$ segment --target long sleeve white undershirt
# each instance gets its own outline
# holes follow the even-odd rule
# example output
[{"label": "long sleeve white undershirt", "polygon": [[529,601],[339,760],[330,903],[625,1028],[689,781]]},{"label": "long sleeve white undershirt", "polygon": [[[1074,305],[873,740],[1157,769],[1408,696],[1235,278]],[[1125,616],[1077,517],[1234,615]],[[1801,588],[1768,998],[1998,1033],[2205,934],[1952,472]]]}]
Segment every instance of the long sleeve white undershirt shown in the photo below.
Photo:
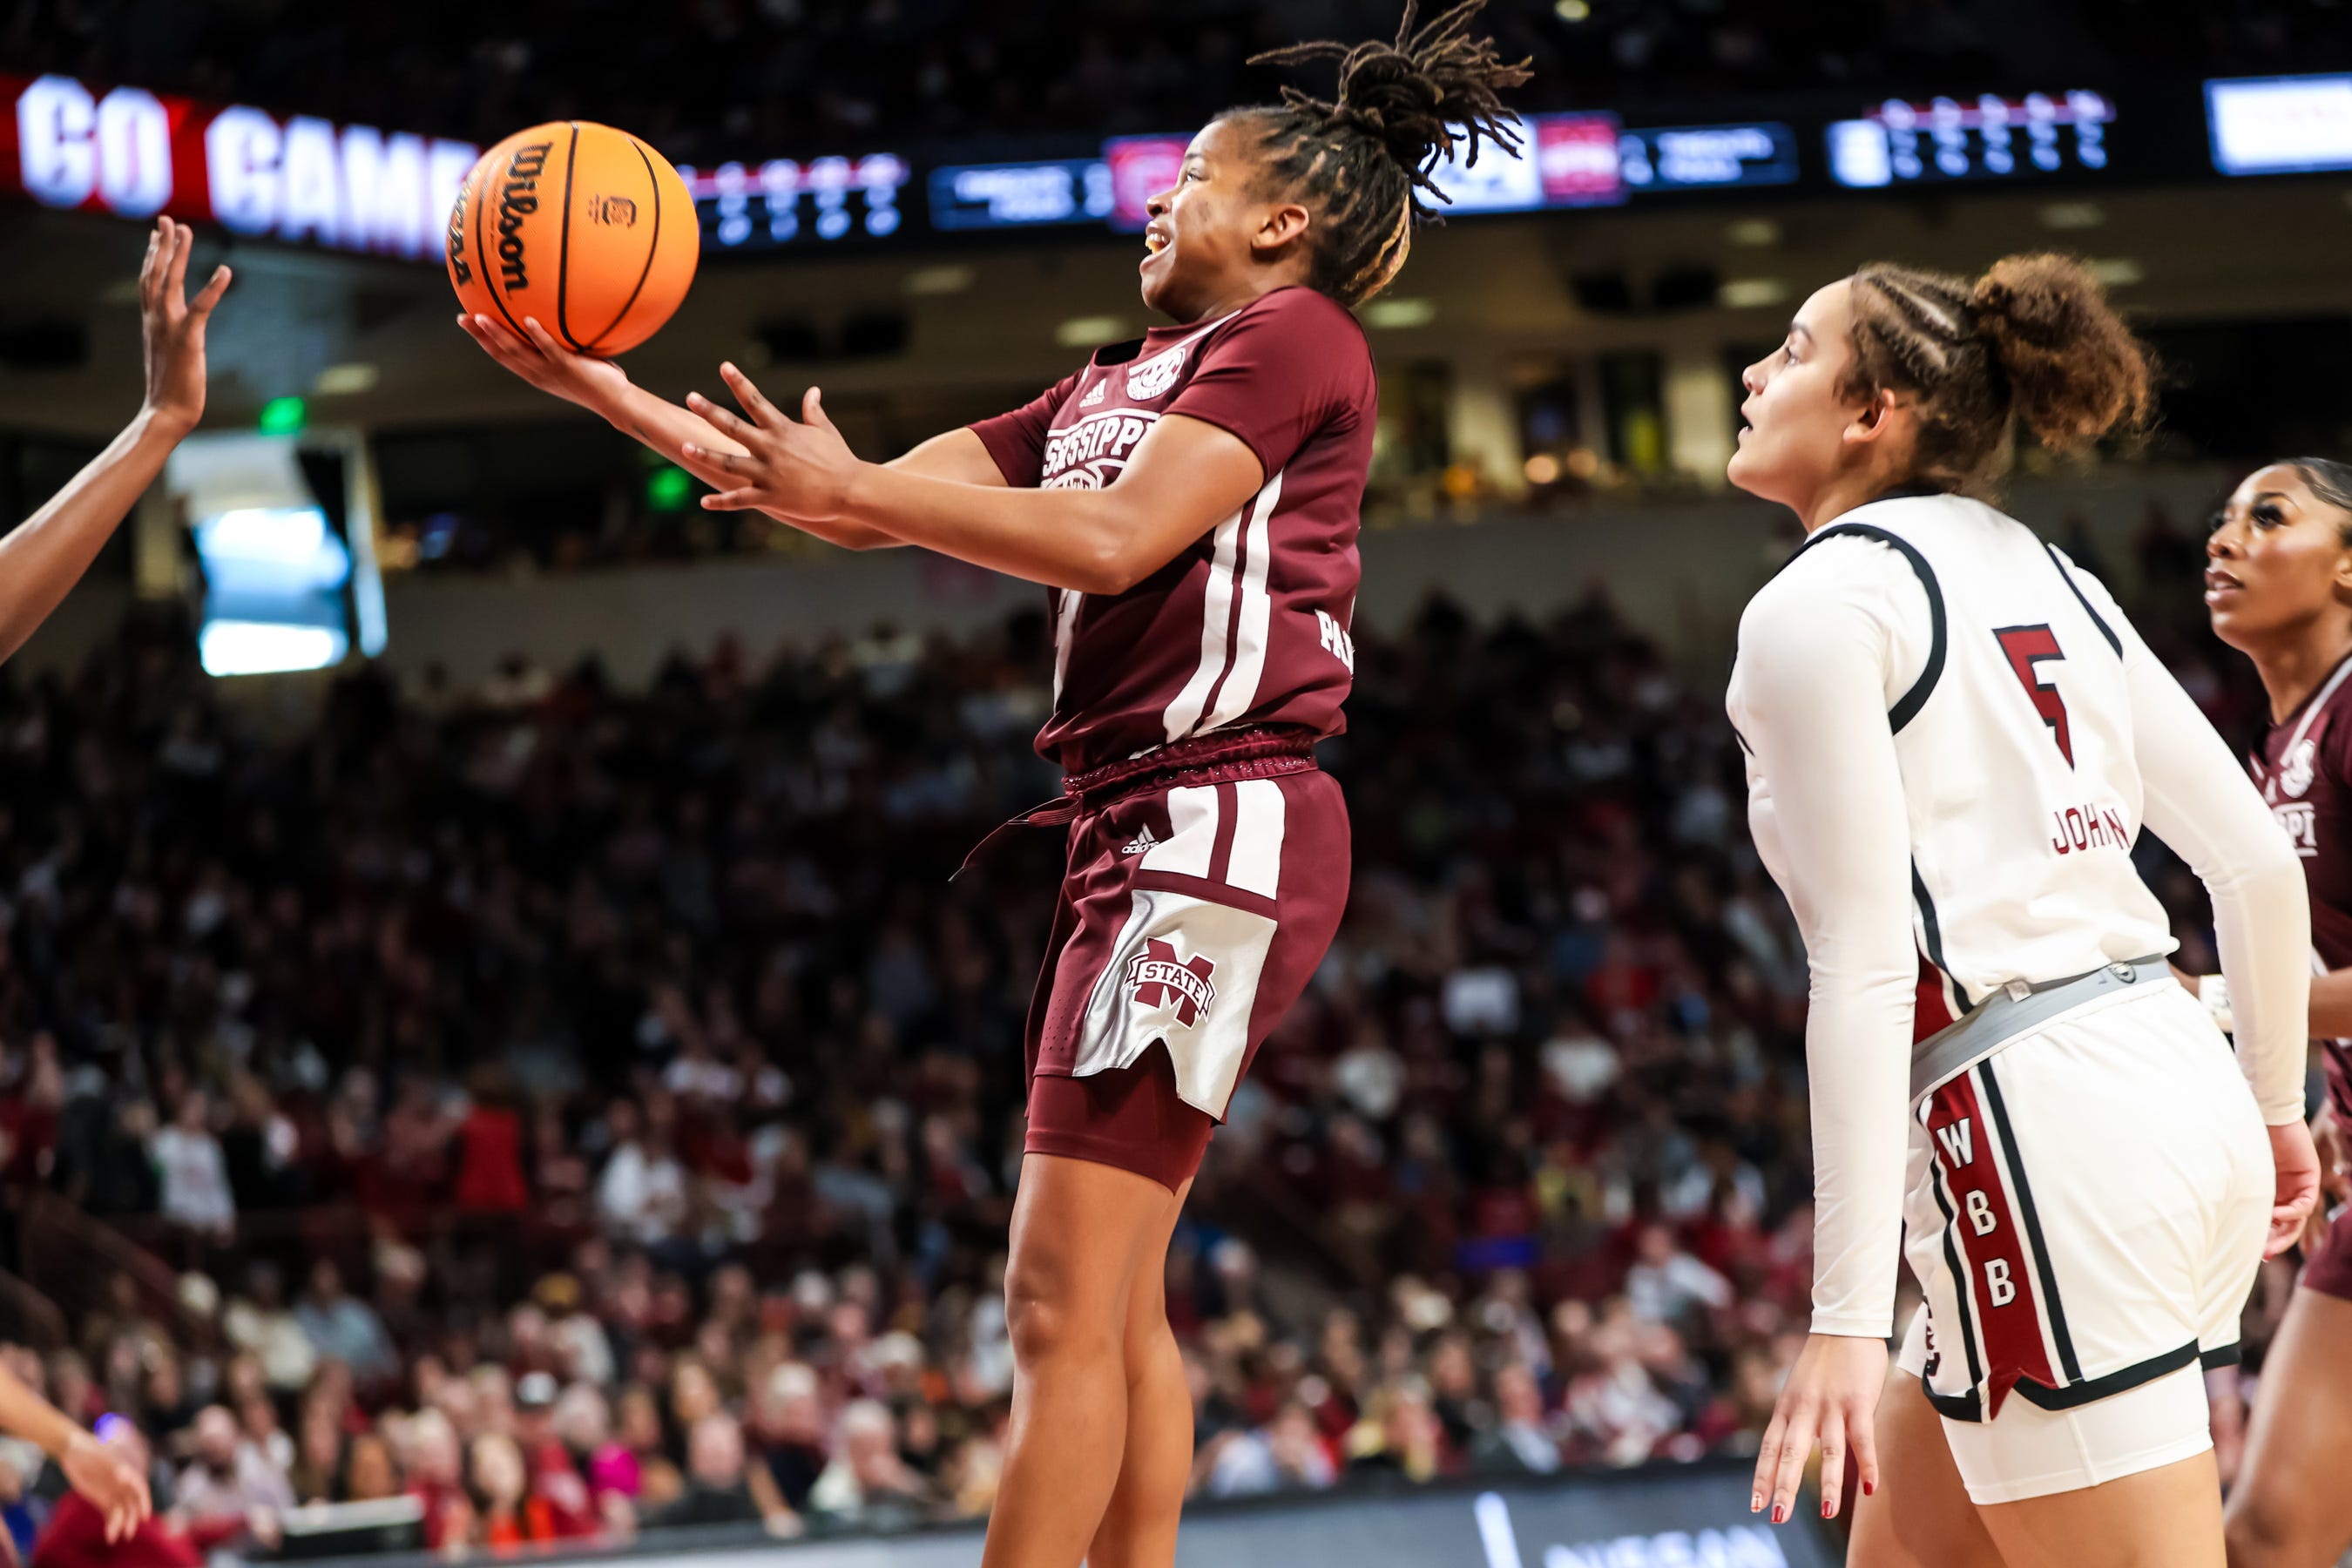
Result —
[{"label": "long sleeve white undershirt", "polygon": [[2307,885],[2295,851],[2240,763],[2192,700],[2113,605],[2099,584],[2077,572],[2075,579],[2120,637],[2133,713],[2135,751],[2143,783],[2143,824],[2186,862],[2204,884],[2210,899],[2223,974],[2229,984],[2239,1059],[2266,1125],[2283,1125],[2304,1117],[2312,942]]},{"label": "long sleeve white undershirt", "polygon": [[[1909,826],[1888,708],[1919,672],[1927,606],[1907,566],[1889,550],[1864,540],[1834,540],[1813,551],[1759,593],[1741,622],[1738,694],[1778,849],[1770,867],[1797,918],[1811,967],[1807,1042],[1815,1159],[1815,1333],[1883,1338],[1891,1334],[1908,1131],[1910,1047],[1918,963],[1912,925]],[[2210,889],[2233,1005],[2243,984],[2253,1009],[2239,1005],[2239,1049],[2266,1121],[2300,1117],[2309,919],[2299,866],[2278,827],[2209,722],[2099,591],[2093,601],[2123,639],[2147,825],[2184,858]]]}]

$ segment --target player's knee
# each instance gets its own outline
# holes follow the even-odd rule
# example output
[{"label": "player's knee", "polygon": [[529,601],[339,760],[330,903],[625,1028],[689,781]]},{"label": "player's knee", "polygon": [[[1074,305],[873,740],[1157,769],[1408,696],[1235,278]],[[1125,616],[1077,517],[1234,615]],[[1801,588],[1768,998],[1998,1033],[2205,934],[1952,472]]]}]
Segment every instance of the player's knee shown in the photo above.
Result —
[{"label": "player's knee", "polygon": [[1120,1329],[1105,1305],[1079,1288],[1079,1271],[1049,1261],[1025,1263],[1018,1258],[1007,1271],[1005,1280],[1007,1331],[1017,1364],[1031,1367],[1048,1360],[1093,1353],[1118,1353]]},{"label": "player's knee", "polygon": [[2296,1522],[2289,1510],[2280,1508],[2271,1500],[2242,1492],[2232,1499],[2225,1518],[2225,1539],[2229,1568],[2284,1568],[2298,1562],[2294,1550],[2298,1537]]}]

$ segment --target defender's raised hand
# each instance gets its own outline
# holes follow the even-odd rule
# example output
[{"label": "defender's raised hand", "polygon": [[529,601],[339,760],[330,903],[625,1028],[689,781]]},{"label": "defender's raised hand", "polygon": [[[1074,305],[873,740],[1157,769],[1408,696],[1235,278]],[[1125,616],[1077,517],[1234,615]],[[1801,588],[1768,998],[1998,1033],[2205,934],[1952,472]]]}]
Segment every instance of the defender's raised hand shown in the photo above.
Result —
[{"label": "defender's raised hand", "polygon": [[193,300],[185,298],[185,276],[195,237],[190,226],[163,216],[153,229],[139,280],[145,368],[145,409],[152,417],[182,433],[194,428],[204,413],[206,389],[205,335],[208,319],[232,280],[231,268],[220,265]]}]

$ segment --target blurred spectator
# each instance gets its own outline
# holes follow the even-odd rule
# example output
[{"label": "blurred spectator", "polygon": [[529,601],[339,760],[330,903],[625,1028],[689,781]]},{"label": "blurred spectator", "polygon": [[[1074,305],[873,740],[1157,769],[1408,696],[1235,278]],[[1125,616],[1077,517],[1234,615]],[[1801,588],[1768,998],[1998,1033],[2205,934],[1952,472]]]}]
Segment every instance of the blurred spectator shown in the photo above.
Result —
[{"label": "blurred spectator", "polygon": [[604,1221],[620,1237],[651,1247],[670,1240],[686,1218],[687,1194],[684,1169],[672,1152],[665,1130],[640,1131],[640,1120],[633,1101],[616,1099],[607,1112],[612,1150],[598,1188],[598,1207]]},{"label": "blurred spectator", "polygon": [[257,1508],[278,1512],[292,1506],[295,1499],[286,1472],[265,1449],[240,1432],[236,1417],[224,1406],[211,1405],[200,1412],[194,1426],[194,1460],[178,1474],[173,1494],[175,1506],[190,1520],[203,1524],[228,1521],[243,1522]]},{"label": "blurred spectator", "polygon": [[172,1124],[158,1131],[150,1141],[150,1152],[159,1173],[161,1214],[167,1219],[191,1230],[225,1238],[230,1234],[236,1214],[221,1147],[208,1125],[209,1101],[203,1089],[191,1089],[183,1096]]},{"label": "blurred spectator", "polygon": [[460,1212],[515,1214],[528,1206],[530,1198],[522,1166],[522,1122],[510,1101],[512,1092],[509,1076],[493,1063],[478,1068],[469,1079],[469,1106],[455,1134],[458,1160],[451,1200]]},{"label": "blurred spectator", "polygon": [[559,1537],[549,1504],[530,1487],[530,1478],[514,1439],[491,1431],[474,1439],[471,1472],[478,1517],[474,1528],[474,1542],[504,1555],[527,1543],[551,1543]]},{"label": "blurred spectator", "polygon": [[224,1331],[232,1344],[257,1356],[269,1387],[291,1393],[307,1385],[320,1354],[298,1314],[283,1302],[283,1277],[275,1264],[258,1260],[247,1270],[247,1294],[232,1301],[224,1317]]},{"label": "blurred spectator", "polygon": [[1321,1490],[1336,1484],[1339,1469],[1307,1407],[1295,1401],[1285,1405],[1266,1426],[1234,1435],[1220,1447],[1207,1481],[1207,1491],[1214,1497],[1236,1497],[1294,1489]]},{"label": "blurred spectator", "polygon": [[514,1389],[515,1436],[530,1477],[533,1498],[545,1506],[549,1525],[560,1538],[593,1535],[599,1528],[599,1516],[570,1447],[558,1434],[556,1417],[560,1385],[548,1371],[531,1371],[518,1380]]},{"label": "blurred spectator", "polygon": [[1562,1467],[1560,1447],[1545,1410],[1543,1393],[1533,1371],[1522,1364],[1508,1364],[1500,1369],[1494,1377],[1497,1418],[1492,1426],[1480,1434],[1470,1454],[1474,1467],[1488,1469],[1517,1469],[1537,1474],[1551,1474]]},{"label": "blurred spectator", "polygon": [[400,1365],[380,1319],[368,1304],[345,1292],[341,1270],[331,1258],[320,1258],[312,1265],[309,1286],[294,1314],[302,1331],[320,1358],[340,1362],[364,1383],[395,1375]]},{"label": "blurred spectator", "polygon": [[927,1489],[923,1478],[906,1464],[898,1450],[897,1421],[888,1406],[875,1399],[854,1401],[842,1413],[836,1425],[833,1458],[810,1493],[810,1507],[817,1513],[836,1518],[886,1520],[920,1503]]},{"label": "blurred spectator", "polygon": [[1722,1309],[1732,1303],[1732,1285],[1722,1275],[1680,1247],[1673,1232],[1663,1225],[1644,1226],[1637,1237],[1637,1259],[1626,1275],[1625,1296],[1635,1315],[1655,1322],[1676,1322],[1696,1307]]},{"label": "blurred spectator", "polygon": [[688,1475],[684,1494],[647,1518],[647,1525],[656,1528],[761,1522],[763,1514],[748,1483],[742,1434],[733,1416],[713,1412],[696,1420],[688,1429]]}]

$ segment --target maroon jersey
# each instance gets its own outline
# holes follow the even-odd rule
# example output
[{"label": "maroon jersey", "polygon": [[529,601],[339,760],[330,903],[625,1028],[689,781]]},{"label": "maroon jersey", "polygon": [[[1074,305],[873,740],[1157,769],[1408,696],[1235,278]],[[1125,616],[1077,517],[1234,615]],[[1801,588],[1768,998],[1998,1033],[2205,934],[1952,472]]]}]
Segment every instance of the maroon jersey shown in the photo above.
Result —
[{"label": "maroon jersey", "polygon": [[1027,405],[972,426],[1013,486],[1098,488],[1113,484],[1154,422],[1171,413],[1202,420],[1234,434],[1259,457],[1265,480],[1256,494],[1152,574],[1117,596],[1054,590],[1055,709],[1036,741],[1039,753],[1076,773],[1176,741],[1240,725],[1283,724],[1335,735],[1352,676],[1351,614],[1360,580],[1359,513],[1375,433],[1376,384],[1370,349],[1355,319],[1339,303],[1305,287],[1276,290],[1215,321],[1152,329],[1139,342],[1113,345]]},{"label": "maroon jersey", "polygon": [[[2315,969],[2352,968],[2352,658],[2340,663],[2304,703],[2269,730],[2259,753],[2250,758],[2251,774],[2303,860],[2309,895]],[[2325,1041],[2330,1093],[2339,1118],[2352,1119],[2352,1041]]]}]

